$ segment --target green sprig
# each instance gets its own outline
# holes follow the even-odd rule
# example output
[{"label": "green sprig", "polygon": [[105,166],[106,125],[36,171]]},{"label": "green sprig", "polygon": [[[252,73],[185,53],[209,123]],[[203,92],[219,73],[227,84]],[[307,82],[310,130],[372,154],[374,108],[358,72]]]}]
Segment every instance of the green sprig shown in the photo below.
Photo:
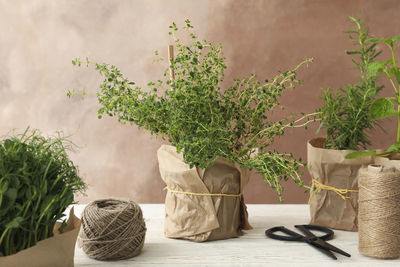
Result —
[{"label": "green sprig", "polygon": [[360,72],[360,79],[358,84],[348,84],[342,88],[336,89],[328,88],[323,91],[322,99],[324,102],[324,106],[318,110],[320,113],[320,125],[319,129],[326,129],[327,135],[325,144],[325,148],[346,149],[357,150],[361,148],[365,149],[370,144],[369,132],[379,126],[378,122],[370,115],[369,110],[376,95],[384,87],[375,85],[378,77],[368,75],[369,67],[375,63],[374,61],[381,51],[376,51],[376,44],[368,43],[369,29],[364,24],[364,20],[352,17],[348,19],[355,24],[355,28],[347,32],[351,42],[357,46],[357,49],[353,51],[347,51],[347,55],[359,55],[359,61],[351,59]]}]

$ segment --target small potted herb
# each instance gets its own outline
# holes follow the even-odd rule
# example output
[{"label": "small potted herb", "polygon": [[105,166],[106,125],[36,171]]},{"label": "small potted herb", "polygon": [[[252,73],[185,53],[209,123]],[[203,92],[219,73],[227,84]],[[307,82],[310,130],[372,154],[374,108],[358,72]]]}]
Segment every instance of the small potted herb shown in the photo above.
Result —
[{"label": "small potted herb", "polygon": [[[242,79],[235,79],[230,87],[223,90],[221,86],[226,65],[221,45],[214,45],[205,41],[200,41],[192,31],[192,26],[187,19],[184,30],[188,32],[190,43],[186,45],[176,37],[178,29],[175,23],[171,24],[169,34],[173,37],[178,51],[175,58],[170,58],[170,66],[164,70],[164,77],[172,76],[171,78],[148,83],[149,90],[145,90],[123,76],[117,67],[78,59],[73,61],[73,65],[93,65],[105,78],[96,95],[102,107],[98,110],[100,119],[104,114],[117,117],[120,122],[134,124],[168,140],[172,146],[163,146],[159,149],[158,154],[161,176],[167,185],[165,234],[169,237],[201,241],[234,237],[240,235],[240,229],[249,229],[242,191],[248,180],[248,170],[255,170],[278,194],[281,200],[283,187],[279,181],[292,178],[294,182],[303,185],[299,173],[304,164],[289,153],[282,153],[269,149],[276,137],[284,135],[286,127],[301,127],[308,123],[308,115],[295,120],[291,117],[273,121],[270,118],[272,111],[278,108],[284,108],[278,99],[283,91],[302,82],[296,78],[296,70],[313,60],[307,59],[291,70],[280,73],[271,79],[260,82],[254,74]],[[76,94],[87,94],[84,92],[69,92],[69,96]],[[157,51],[157,62],[162,62]]]},{"label": "small potted herb", "polygon": [[[69,159],[66,150],[70,147],[70,143],[61,135],[54,138],[45,138],[36,130],[31,131],[27,130],[22,134],[3,138],[0,142],[0,266],[73,266],[74,247],[81,221],[71,214],[68,222],[58,223],[68,206],[74,203],[74,193],[83,191],[86,186],[78,175],[78,170]],[[57,239],[52,237],[58,235]]]},{"label": "small potted herb", "polygon": [[326,137],[315,138],[309,141],[307,147],[309,171],[312,177],[313,190],[310,197],[310,207],[311,223],[338,229],[356,231],[357,229],[358,190],[357,176],[359,169],[364,165],[372,162],[372,156],[358,159],[346,159],[345,156],[351,152],[366,148],[370,143],[368,134],[379,125],[369,111],[376,95],[383,87],[376,85],[377,77],[368,74],[368,69],[380,52],[376,50],[376,44],[368,42],[369,32],[368,27],[364,26],[364,21],[353,17],[349,17],[350,21],[354,23],[355,28],[348,32],[351,42],[357,46],[356,50],[347,52],[348,55],[359,56],[358,60],[351,59],[360,72],[360,78],[358,83],[346,85],[339,89],[324,89],[322,96],[325,105],[318,110],[317,118],[320,122],[320,129],[326,129]]}]

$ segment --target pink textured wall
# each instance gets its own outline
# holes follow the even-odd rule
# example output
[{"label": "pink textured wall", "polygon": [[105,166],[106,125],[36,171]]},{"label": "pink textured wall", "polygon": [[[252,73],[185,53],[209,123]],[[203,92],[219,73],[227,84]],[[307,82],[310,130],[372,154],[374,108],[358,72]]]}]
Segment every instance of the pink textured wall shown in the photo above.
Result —
[{"label": "pink textured wall", "polygon": [[[352,48],[344,32],[352,25],[346,20],[347,15],[355,15],[359,10],[376,37],[400,35],[400,2],[395,0],[324,0],[280,0],[258,1],[253,0],[227,1],[204,0],[173,1],[155,0],[148,1],[106,0],[12,1],[0,0],[0,122],[0,135],[5,134],[14,128],[23,129],[28,125],[40,129],[47,135],[59,129],[72,136],[72,140],[81,147],[78,152],[71,155],[89,186],[86,197],[79,197],[82,203],[98,198],[112,196],[128,197],[140,203],[151,203],[164,202],[163,184],[159,176],[156,152],[162,141],[132,126],[122,126],[112,118],[97,119],[98,100],[91,97],[67,99],[66,90],[83,88],[94,92],[101,79],[93,69],[77,69],[72,67],[71,60],[77,57],[89,57],[95,61],[112,63],[120,67],[126,76],[140,84],[157,79],[160,75],[159,67],[152,63],[154,50],[160,50],[162,56],[166,57],[166,47],[171,41],[168,35],[168,26],[173,21],[181,25],[186,18],[190,18],[199,36],[210,41],[222,43],[228,62],[225,85],[229,85],[232,78],[255,73],[261,78],[270,77],[280,70],[284,71],[307,57],[315,57],[315,63],[300,72],[300,77],[305,80],[305,85],[285,94],[283,102],[288,106],[287,113],[304,111],[311,112],[321,104],[319,97],[322,87],[335,87],[358,80],[358,72],[344,51]],[[299,157],[306,158],[306,141],[315,135],[316,124],[308,130],[298,129],[288,131],[287,135],[276,142],[275,148],[281,151],[290,151]],[[254,175],[244,193],[248,203],[276,203],[276,194],[267,187],[258,175]],[[395,137],[394,121],[387,121],[383,124],[387,130],[386,134],[378,131],[371,134],[375,147],[387,147]],[[286,203],[304,203],[308,196],[291,181],[286,186]],[[381,95],[392,94],[388,85]],[[307,172],[303,178],[309,181]]]}]

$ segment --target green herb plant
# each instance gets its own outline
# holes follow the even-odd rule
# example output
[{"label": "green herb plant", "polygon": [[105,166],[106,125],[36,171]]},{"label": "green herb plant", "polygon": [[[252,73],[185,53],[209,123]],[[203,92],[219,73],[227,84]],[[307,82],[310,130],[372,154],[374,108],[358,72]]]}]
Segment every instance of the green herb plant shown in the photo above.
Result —
[{"label": "green herb plant", "polygon": [[[105,78],[96,94],[101,107],[98,111],[100,119],[104,114],[117,117],[121,123],[132,123],[166,139],[182,153],[186,163],[203,168],[211,166],[218,157],[223,157],[233,163],[238,163],[244,168],[253,169],[263,176],[264,180],[277,192],[281,201],[283,188],[279,181],[291,178],[297,183],[303,185],[299,173],[304,164],[290,153],[281,153],[267,149],[273,144],[275,137],[284,135],[285,129],[292,127],[302,127],[309,122],[310,115],[305,115],[296,119],[292,116],[274,121],[270,120],[271,112],[277,108],[284,108],[279,99],[283,91],[303,82],[297,79],[296,70],[313,60],[308,58],[291,70],[280,73],[271,79],[260,82],[254,74],[242,79],[235,79],[230,87],[224,90],[221,87],[226,66],[221,44],[213,45],[205,40],[201,41],[192,31],[193,27],[187,19],[184,28],[190,40],[188,46],[177,38],[178,29],[175,23],[171,24],[169,33],[173,38],[178,51],[176,57],[170,61],[170,67],[174,72],[174,80],[168,79],[169,68],[165,68],[162,79],[148,83],[149,90],[144,90],[133,82],[125,78],[117,67],[78,59],[73,61],[74,66],[91,65]],[[87,92],[71,91],[67,95],[82,94],[87,96]],[[156,60],[159,64],[162,60],[156,50]]]},{"label": "green herb plant", "polygon": [[370,143],[368,132],[374,129],[379,125],[375,119],[369,112],[370,107],[376,95],[382,88],[376,85],[377,77],[369,75],[368,68],[371,64],[375,64],[375,59],[382,51],[376,51],[376,43],[372,43],[368,41],[369,35],[369,29],[364,25],[364,20],[349,16],[349,20],[355,24],[355,28],[347,32],[352,43],[356,45],[357,49],[353,51],[347,51],[347,55],[358,55],[360,60],[351,59],[360,72],[360,81],[356,84],[350,84],[338,89],[333,89],[329,88],[324,90],[322,98],[324,102],[324,106],[317,111],[321,112],[317,116],[320,121],[320,125],[319,129],[326,129],[327,135],[325,143],[325,148],[330,148],[342,150],[345,149],[357,150],[361,148],[365,149]]},{"label": "green herb plant", "polygon": [[72,144],[60,135],[54,138],[43,138],[37,130],[30,131],[29,127],[23,134],[3,138],[0,142],[0,253],[4,256],[10,255],[35,245],[39,241],[52,236],[55,222],[63,217],[65,209],[74,202],[74,192],[82,192],[85,188],[85,184],[78,175],[78,170],[68,158],[66,151]]},{"label": "green herb plant", "polygon": [[[366,41],[373,45],[381,43],[387,46],[390,50],[391,54],[391,58],[386,61],[377,61],[372,63],[367,66],[367,75],[372,78],[375,78],[381,74],[384,74],[389,80],[394,90],[394,97],[380,98],[376,99],[371,105],[369,114],[374,119],[382,119],[390,117],[396,117],[398,121],[397,130],[397,137],[395,142],[389,148],[382,152],[377,153],[377,150],[372,150],[349,153],[346,157],[349,158],[355,158],[365,156],[379,156],[390,157],[395,154],[400,152],[400,74],[400,67],[398,64],[398,60],[395,53],[398,46],[398,42],[400,39],[400,35],[392,38],[371,38]],[[394,108],[396,104],[397,109]]]}]

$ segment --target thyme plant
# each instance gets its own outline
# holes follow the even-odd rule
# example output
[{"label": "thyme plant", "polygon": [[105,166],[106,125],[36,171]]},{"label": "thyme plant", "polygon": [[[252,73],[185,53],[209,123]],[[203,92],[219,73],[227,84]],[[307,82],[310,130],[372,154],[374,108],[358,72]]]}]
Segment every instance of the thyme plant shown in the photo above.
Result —
[{"label": "thyme plant", "polygon": [[74,202],[74,192],[82,191],[87,187],[78,175],[78,170],[69,159],[66,151],[71,145],[64,137],[48,138],[43,138],[37,130],[30,131],[27,129],[23,134],[4,138],[0,142],[0,255],[7,256],[33,246],[39,241],[52,236],[55,223],[64,216],[65,209]]},{"label": "thyme plant", "polygon": [[377,77],[368,75],[368,68],[382,51],[376,51],[376,43],[368,42],[369,34],[369,28],[364,24],[364,20],[352,17],[348,19],[355,24],[355,28],[349,31],[348,30],[350,41],[358,47],[353,51],[347,51],[348,55],[359,55],[359,61],[351,59],[360,72],[360,79],[358,83],[345,85],[343,88],[335,89],[328,88],[323,91],[322,99],[325,105],[319,111],[320,129],[326,129],[327,135],[325,144],[325,148],[357,150],[361,148],[365,149],[370,143],[368,133],[379,125],[369,112],[370,107],[376,95],[383,87],[376,85]]},{"label": "thyme plant", "polygon": [[[279,99],[283,91],[303,82],[297,79],[296,71],[302,66],[312,61],[312,59],[306,59],[291,70],[280,73],[271,79],[260,82],[254,74],[242,79],[235,79],[230,87],[224,90],[221,87],[226,67],[225,58],[220,44],[216,45],[201,40],[193,33],[190,21],[186,20],[186,24],[183,28],[189,34],[190,44],[186,45],[176,37],[178,29],[174,22],[170,27],[170,34],[174,40],[178,51],[176,57],[170,61],[170,67],[174,72],[174,80],[168,80],[168,67],[164,72],[164,78],[148,84],[148,90],[143,89],[123,76],[119,69],[113,65],[103,64],[77,59],[73,61],[74,66],[93,65],[98,72],[105,77],[100,87],[100,91],[96,93],[98,100],[102,107],[98,111],[100,119],[104,114],[117,117],[121,123],[132,123],[166,139],[182,153],[186,163],[203,168],[211,166],[218,157],[223,157],[233,163],[238,163],[244,168],[253,169],[263,176],[264,180],[277,192],[281,201],[283,188],[280,181],[291,178],[298,184],[303,185],[299,173],[304,164],[290,153],[281,153],[269,149],[275,138],[283,135],[288,127],[301,127],[309,122],[310,115],[303,116],[294,121],[292,117],[271,121],[270,116],[276,108],[284,108]],[[69,92],[68,95],[79,94],[87,95],[85,92]],[[156,51],[156,62],[162,62],[157,51]]]}]

